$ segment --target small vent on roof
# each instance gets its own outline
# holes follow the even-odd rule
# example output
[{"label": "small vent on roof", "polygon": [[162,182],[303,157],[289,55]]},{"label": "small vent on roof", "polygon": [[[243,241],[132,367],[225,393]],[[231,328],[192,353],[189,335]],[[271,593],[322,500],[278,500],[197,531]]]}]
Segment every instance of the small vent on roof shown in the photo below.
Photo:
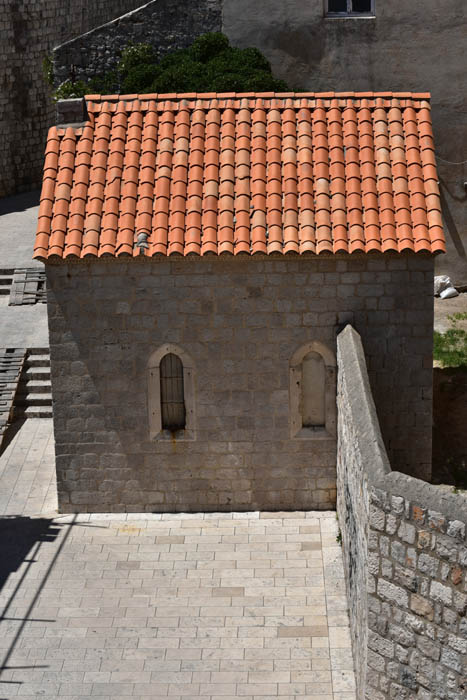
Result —
[{"label": "small vent on roof", "polygon": [[139,248],[139,253],[140,255],[144,255],[144,250],[149,248],[148,241],[147,243],[148,234],[145,232],[142,232],[138,233],[137,238],[136,247]]}]

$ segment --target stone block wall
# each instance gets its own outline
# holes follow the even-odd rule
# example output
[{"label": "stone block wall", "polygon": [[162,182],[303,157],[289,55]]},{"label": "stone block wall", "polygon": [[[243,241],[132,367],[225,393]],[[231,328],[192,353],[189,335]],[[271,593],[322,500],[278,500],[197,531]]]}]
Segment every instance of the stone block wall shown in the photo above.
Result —
[{"label": "stone block wall", "polygon": [[[430,416],[433,259],[411,256],[205,258],[57,263],[46,264],[59,502],[61,511],[142,511],[328,508],[335,507],[336,438],[307,439],[291,438],[289,402],[289,363],[296,350],[315,339],[335,353],[336,328],[350,316],[366,341],[371,376],[390,451],[404,469],[419,473],[429,472],[431,423],[418,417]],[[194,440],[150,440],[147,401],[147,368],[150,355],[166,342],[178,345],[193,360],[196,422]]]},{"label": "stone block wall", "polygon": [[357,698],[372,700],[422,698],[426,700],[461,700],[467,696],[467,543],[466,539],[467,501],[463,496],[441,491],[436,487],[392,470],[382,440],[368,378],[361,338],[349,325],[337,338],[338,368],[338,411],[337,508],[343,543],[352,638],[358,685]]},{"label": "stone block wall", "polygon": [[269,0],[262,2],[247,0],[223,0],[222,30],[237,47],[255,46],[266,55],[276,76],[285,80],[293,90],[332,91],[430,91],[438,171],[442,196],[448,255],[437,257],[437,274],[449,274],[454,282],[467,284],[467,218],[465,214],[466,198],[464,183],[467,179],[467,72],[459,54],[465,41],[466,0],[375,0],[376,16],[369,19],[324,17],[325,0]]},{"label": "stone block wall", "polygon": [[212,31],[221,31],[222,0],[187,0],[183,2],[171,0],[152,0],[137,10],[126,14],[86,34],[78,36],[55,48],[53,56],[55,81],[57,85],[70,77],[70,66],[76,66],[76,78],[86,80],[115,68],[123,48],[130,42],[151,44],[159,57],[177,49],[189,46],[199,35]]},{"label": "stone block wall", "polygon": [[[0,50],[0,74],[1,78],[0,103],[0,197],[17,192],[30,190],[40,186],[47,129],[55,123],[55,109],[50,95],[51,89],[44,79],[43,70],[43,59],[50,55],[54,47],[143,5],[143,0],[0,0],[0,29],[2,40]],[[168,13],[165,22],[160,20],[165,32],[164,41],[168,46],[185,45],[186,21],[181,28],[176,18],[179,12],[186,20],[193,2],[172,1],[162,8],[163,3],[157,2],[158,13]]]}]

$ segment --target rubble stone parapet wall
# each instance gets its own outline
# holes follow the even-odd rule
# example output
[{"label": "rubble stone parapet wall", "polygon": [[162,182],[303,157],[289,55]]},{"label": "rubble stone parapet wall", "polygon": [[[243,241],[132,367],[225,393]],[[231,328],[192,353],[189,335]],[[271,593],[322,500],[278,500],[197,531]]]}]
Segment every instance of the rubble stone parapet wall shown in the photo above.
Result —
[{"label": "rubble stone parapet wall", "polygon": [[40,186],[47,129],[54,124],[54,107],[51,96],[51,89],[45,80],[43,64],[44,58],[50,55],[54,46],[142,4],[142,0],[0,0],[0,27],[2,38],[0,53],[0,74],[3,78],[0,93],[0,197],[16,192],[29,190]]},{"label": "rubble stone parapet wall", "polygon": [[[0,94],[0,197],[40,187],[47,129],[55,123],[55,110],[51,95],[51,88],[43,77],[43,59],[51,55],[53,48],[78,36],[89,36],[88,32],[143,5],[143,0],[0,0],[0,29],[2,37],[0,52],[0,72],[2,83]],[[157,7],[152,24],[145,15],[133,14],[130,24],[123,22],[125,31],[115,33],[115,44],[108,47],[117,57],[123,46],[133,39],[148,37],[158,27],[158,38],[167,50],[187,45],[202,28],[220,27],[220,23],[211,21],[221,0],[190,0],[183,2],[172,0],[157,1]],[[93,47],[84,44],[72,55],[68,55],[58,76],[69,77],[71,64],[76,62],[78,78],[83,60],[80,50],[87,54],[94,51],[99,69],[111,62],[104,42]]]},{"label": "rubble stone parapet wall", "polygon": [[54,76],[57,85],[70,77],[70,66],[75,66],[76,79],[88,80],[97,75],[101,75],[115,68],[124,47],[129,43],[147,43],[153,46],[157,56],[161,57],[167,53],[190,45],[199,35],[212,31],[221,31],[222,0],[187,0],[183,2],[171,0],[153,0],[141,7],[87,33],[56,47],[54,51]]},{"label": "rubble stone parapet wall", "polygon": [[391,470],[379,428],[360,337],[350,325],[339,334],[337,342],[338,368],[338,414],[337,506],[343,544],[354,656],[356,666],[359,700],[407,699],[412,698],[462,700],[467,694],[466,670],[467,666],[467,545],[466,541],[467,503],[463,496],[442,492],[436,487],[412,477]]}]

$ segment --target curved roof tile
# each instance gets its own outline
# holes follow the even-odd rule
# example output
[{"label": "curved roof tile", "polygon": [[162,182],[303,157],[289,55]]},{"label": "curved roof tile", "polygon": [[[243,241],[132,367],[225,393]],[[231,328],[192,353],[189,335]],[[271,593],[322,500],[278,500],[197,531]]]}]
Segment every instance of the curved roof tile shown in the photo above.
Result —
[{"label": "curved roof tile", "polygon": [[[403,251],[438,253],[445,250],[428,93],[362,93],[250,93],[87,96],[88,122],[78,129],[49,129],[34,257],[42,260],[109,256],[237,254],[305,254]],[[147,246],[139,250],[136,244],[139,234],[145,234]]]}]

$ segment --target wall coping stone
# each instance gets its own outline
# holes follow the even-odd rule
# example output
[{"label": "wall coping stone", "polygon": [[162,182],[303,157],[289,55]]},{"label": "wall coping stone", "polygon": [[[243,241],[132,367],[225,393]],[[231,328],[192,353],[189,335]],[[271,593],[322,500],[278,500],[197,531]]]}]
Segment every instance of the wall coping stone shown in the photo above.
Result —
[{"label": "wall coping stone", "polygon": [[417,478],[396,471],[392,471],[382,437],[368,376],[364,351],[360,336],[351,325],[347,325],[337,337],[338,350],[347,369],[345,379],[350,394],[356,398],[351,404],[350,409],[356,430],[358,446],[371,486],[387,491],[393,496],[399,496],[414,502],[421,503],[430,509],[441,513],[452,520],[461,520],[467,523],[467,499],[460,494],[448,493],[431,484]]},{"label": "wall coping stone", "polygon": [[109,21],[97,26],[86,32],[80,34],[65,42],[54,47],[53,52],[80,42],[85,37],[96,33],[104,27],[117,26],[121,21],[129,18],[133,15],[153,5],[157,5],[159,0],[150,0],[150,2],[145,3],[134,9]]},{"label": "wall coping stone", "polygon": [[81,126],[85,123],[88,118],[86,100],[83,98],[68,98],[59,100],[56,103],[56,124],[60,127],[65,128],[70,125],[73,125],[74,127]]}]

